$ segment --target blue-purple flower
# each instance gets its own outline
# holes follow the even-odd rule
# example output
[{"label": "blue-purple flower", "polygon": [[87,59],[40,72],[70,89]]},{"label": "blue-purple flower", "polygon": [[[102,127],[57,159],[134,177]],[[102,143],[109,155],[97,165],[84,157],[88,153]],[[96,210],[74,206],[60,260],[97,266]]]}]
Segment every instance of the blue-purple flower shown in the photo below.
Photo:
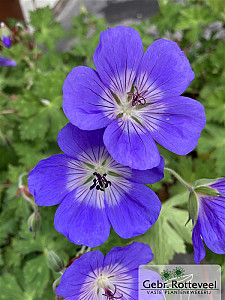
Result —
[{"label": "blue-purple flower", "polygon": [[11,46],[11,34],[9,28],[6,26],[4,22],[1,22],[0,25],[0,38],[1,38],[3,43],[5,47],[10,48]]},{"label": "blue-purple flower", "polygon": [[122,248],[117,247],[112,249],[107,255],[106,257],[99,251],[88,252],[78,259],[74,261],[72,265],[67,269],[65,271],[61,279],[61,283],[56,289],[56,293],[68,300],[86,299],[95,300],[111,300],[115,299],[130,300],[138,299],[138,270],[139,266],[149,263],[153,259],[153,255],[150,246],[140,243],[134,242],[134,243]]},{"label": "blue-purple flower", "polygon": [[188,60],[175,42],[160,39],[151,44],[143,56],[143,45],[138,32],[131,28],[123,26],[118,26],[101,33],[100,42],[94,53],[94,61],[97,72],[91,68],[82,66],[76,67],[71,71],[65,81],[63,88],[63,109],[70,122],[84,130],[92,130],[106,127],[103,139],[109,153],[120,164],[141,170],[150,169],[157,166],[160,161],[160,155],[156,143],[179,155],[185,155],[194,149],[197,144],[201,132],[205,125],[205,115],[203,106],[197,101],[180,95],[185,91],[190,83],[195,77]]},{"label": "blue-purple flower", "polygon": [[17,65],[16,62],[8,58],[4,57],[0,54],[0,66],[10,66],[15,67]]},{"label": "blue-purple flower", "polygon": [[4,43],[5,47],[10,48],[11,46],[11,37],[9,36],[3,36],[3,45]]},{"label": "blue-purple flower", "polygon": [[202,192],[197,194],[198,202],[198,218],[195,226],[193,230],[193,235],[192,237],[195,254],[194,258],[196,263],[198,263],[204,258],[206,253],[203,242],[204,241],[207,247],[212,251],[218,254],[225,254],[225,190],[225,179],[221,179],[205,186],[212,188],[221,195],[207,195]]},{"label": "blue-purple flower", "polygon": [[111,224],[117,234],[124,238],[130,238],[145,233],[156,221],[160,212],[161,204],[158,198],[154,192],[144,184],[151,184],[163,179],[164,160],[161,158],[159,166],[145,171],[135,170],[121,165],[112,158],[106,148],[103,142],[103,129],[92,131],[83,131],[69,123],[59,132],[58,139],[58,143],[61,149],[66,154],[55,155],[49,158],[39,162],[37,166],[30,172],[28,180],[29,189],[31,193],[35,198],[36,204],[42,206],[60,205],[55,214],[55,226],[56,230],[65,235],[72,243],[86,245],[92,247],[97,246],[105,242],[109,235]]}]

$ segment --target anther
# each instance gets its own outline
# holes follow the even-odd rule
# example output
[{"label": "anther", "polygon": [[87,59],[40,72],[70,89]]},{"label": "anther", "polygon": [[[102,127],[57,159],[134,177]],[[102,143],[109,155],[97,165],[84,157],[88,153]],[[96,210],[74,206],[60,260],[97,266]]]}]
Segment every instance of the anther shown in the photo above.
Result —
[{"label": "anther", "polygon": [[144,96],[148,91],[149,90],[146,90],[139,92],[137,86],[134,86],[134,92],[128,92],[127,94],[131,96],[132,96],[131,102],[132,106],[142,105],[143,107],[146,103],[146,100]]},{"label": "anther", "polygon": [[97,191],[98,190],[104,191],[108,186],[111,186],[111,182],[106,179],[107,174],[105,173],[102,175],[98,174],[100,173],[95,172],[92,174],[96,177],[93,180],[93,184],[91,185],[90,190],[91,190],[96,187]]}]

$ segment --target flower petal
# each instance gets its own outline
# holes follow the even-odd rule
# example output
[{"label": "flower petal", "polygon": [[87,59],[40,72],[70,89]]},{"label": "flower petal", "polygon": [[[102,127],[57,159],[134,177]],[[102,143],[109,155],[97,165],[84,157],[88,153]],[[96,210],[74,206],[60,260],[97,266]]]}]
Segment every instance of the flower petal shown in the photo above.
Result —
[{"label": "flower petal", "polygon": [[201,200],[198,219],[199,230],[202,236],[205,243],[210,250],[218,254],[225,254],[225,242],[224,238],[225,234],[225,217],[224,213],[225,207],[225,198],[220,196],[216,197],[212,197],[201,197]]},{"label": "flower petal", "polygon": [[136,83],[139,91],[149,90],[145,95],[147,102],[151,103],[166,97],[177,96],[181,95],[187,88],[192,80],[194,79],[194,74],[191,68],[190,64],[188,60],[175,42],[160,39],[152,43],[146,51],[141,61],[138,69],[138,73]]},{"label": "flower petal", "polygon": [[174,97],[161,100],[138,111],[138,118],[145,128],[149,131],[156,142],[157,142],[167,149],[179,155],[186,155],[196,147],[201,132],[205,125],[205,117],[204,108],[201,103],[192,99],[185,97]]},{"label": "flower petal", "polygon": [[[89,274],[92,274],[94,270],[98,269],[103,263],[104,258],[103,254],[99,251],[94,251],[83,254],[84,255],[74,261],[65,271],[62,276],[60,284],[56,289],[57,294],[63,297],[70,297],[66,299],[79,299],[83,292],[85,295],[85,288],[87,285],[87,291],[89,286],[90,285],[84,284],[88,281],[86,280],[90,281]],[[94,281],[95,280],[91,278]]]},{"label": "flower petal", "polygon": [[123,238],[129,238],[145,233],[156,221],[159,215],[161,208],[161,203],[158,198],[156,194],[149,188],[143,185],[124,182],[120,180],[117,185],[114,181],[110,189],[106,189],[105,194],[105,199],[106,211],[109,219],[113,227],[117,234]]},{"label": "flower petal", "polygon": [[104,265],[105,269],[109,275],[113,275],[112,282],[116,287],[119,295],[123,295],[125,299],[138,299],[138,269],[141,264],[146,264],[150,262],[153,258],[153,254],[149,246],[138,242],[135,242],[125,247],[117,247],[112,249],[107,255],[104,261]]},{"label": "flower petal", "polygon": [[160,161],[160,156],[156,145],[149,132],[138,123],[136,121],[119,118],[121,119],[114,120],[106,129],[104,133],[103,139],[108,151],[114,159],[122,165],[129,166],[130,168],[144,170],[153,168],[159,165]]},{"label": "flower petal", "polygon": [[15,67],[17,65],[16,62],[8,58],[3,57],[0,53],[0,66],[10,66]]},{"label": "flower petal", "polygon": [[91,130],[105,127],[110,121],[110,120],[115,118],[115,102],[110,92],[104,85],[101,81],[96,71],[88,67],[79,66],[74,68],[69,74],[66,79],[63,86],[63,109],[66,116],[73,124],[84,130]]},{"label": "flower petal", "polygon": [[77,188],[77,190],[66,197],[57,210],[55,216],[54,222],[56,230],[64,235],[72,242],[78,245],[85,245],[91,247],[96,247],[100,245],[106,241],[109,235],[111,226],[105,211],[104,204],[104,193],[96,189],[90,190],[89,184]]},{"label": "flower petal", "polygon": [[107,255],[105,258],[104,262],[104,266],[106,266],[118,264],[124,267],[125,267],[131,271],[134,269],[138,269],[140,265],[144,265],[147,264],[152,261],[152,260],[154,256],[150,247],[151,246],[141,243],[137,242],[133,242],[133,243],[127,246],[123,247],[116,247],[111,250]]},{"label": "flower petal", "polygon": [[163,174],[165,163],[165,162],[162,156],[161,157],[160,163],[158,166],[151,169],[145,170],[141,170],[131,169],[131,173],[130,176],[132,177],[127,177],[128,180],[134,182],[136,182],[144,184],[152,184],[157,182],[163,179],[164,177],[164,172]]},{"label": "flower petal", "polygon": [[35,201],[37,205],[42,206],[49,206],[59,204],[71,191],[75,189],[84,182],[87,175],[81,164],[77,161],[66,155],[61,154],[59,155],[55,155],[48,158],[39,162],[35,168],[29,173],[28,181],[28,185],[30,193],[35,197]]},{"label": "flower petal", "polygon": [[194,250],[194,257],[195,263],[199,264],[204,258],[206,254],[205,248],[201,237],[200,234],[198,224],[196,224],[193,230],[192,238]]},{"label": "flower petal", "polygon": [[100,158],[105,159],[105,157],[109,155],[103,143],[103,135],[104,129],[90,131],[86,131],[82,130],[75,126],[70,123],[68,123],[65,127],[60,130],[57,141],[61,150],[68,155],[76,158],[82,161],[88,162],[92,163],[93,162],[99,161]]},{"label": "flower petal", "polygon": [[100,43],[96,49],[93,57],[96,68],[99,75],[101,79],[109,89],[119,96],[119,95],[123,96],[129,91],[130,91],[136,75],[136,71],[138,67],[140,61],[143,54],[143,47],[141,38],[137,31],[131,28],[124,26],[117,26],[113,28],[108,28],[108,30],[101,33],[100,38]]},{"label": "flower petal", "polygon": [[210,188],[211,187],[215,189],[221,194],[225,196],[225,179],[223,179],[225,178],[221,179],[212,184],[210,184]]}]

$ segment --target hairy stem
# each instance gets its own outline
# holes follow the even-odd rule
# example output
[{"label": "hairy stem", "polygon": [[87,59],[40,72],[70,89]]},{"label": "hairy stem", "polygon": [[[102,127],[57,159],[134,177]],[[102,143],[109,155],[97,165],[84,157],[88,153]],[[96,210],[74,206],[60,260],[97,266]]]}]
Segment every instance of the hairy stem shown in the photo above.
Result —
[{"label": "hairy stem", "polygon": [[192,190],[193,192],[193,187],[182,178],[177,172],[172,169],[166,167],[163,169],[172,175],[186,188],[191,192]]}]

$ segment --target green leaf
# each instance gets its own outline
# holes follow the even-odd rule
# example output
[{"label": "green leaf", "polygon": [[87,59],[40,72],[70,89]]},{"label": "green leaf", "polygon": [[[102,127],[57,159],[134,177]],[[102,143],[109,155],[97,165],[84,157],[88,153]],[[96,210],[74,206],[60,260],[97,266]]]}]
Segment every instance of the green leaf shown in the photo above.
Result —
[{"label": "green leaf", "polygon": [[185,242],[191,243],[191,227],[189,223],[186,227],[185,224],[188,217],[188,212],[184,209],[178,208],[178,206],[182,206],[187,203],[188,199],[188,192],[186,192],[173,197],[162,205],[162,210],[160,214],[159,218],[152,228],[147,231],[147,233],[134,240],[148,244],[149,244],[153,251],[154,257],[153,264],[167,264],[173,257],[175,253],[186,253],[186,249]]},{"label": "green leaf", "polygon": [[221,177],[221,174],[225,174],[224,154],[225,144],[225,128],[222,126],[217,125],[213,124],[207,124],[204,133],[202,134],[202,138],[199,140],[198,149],[200,153],[208,154],[208,158],[209,157],[215,161],[215,166],[216,174]]},{"label": "green leaf", "polygon": [[44,291],[48,283],[49,277],[49,269],[46,261],[46,257],[45,255],[41,255],[37,257],[26,262],[24,269],[23,269],[25,281],[25,287],[28,286],[34,290],[35,290],[35,294],[40,297]]},{"label": "green leaf", "polygon": [[2,300],[7,300],[11,299],[16,300],[24,300],[24,296],[23,292],[17,282],[15,278],[12,274],[7,273],[2,276],[1,275],[0,282],[1,289],[0,298]]}]

